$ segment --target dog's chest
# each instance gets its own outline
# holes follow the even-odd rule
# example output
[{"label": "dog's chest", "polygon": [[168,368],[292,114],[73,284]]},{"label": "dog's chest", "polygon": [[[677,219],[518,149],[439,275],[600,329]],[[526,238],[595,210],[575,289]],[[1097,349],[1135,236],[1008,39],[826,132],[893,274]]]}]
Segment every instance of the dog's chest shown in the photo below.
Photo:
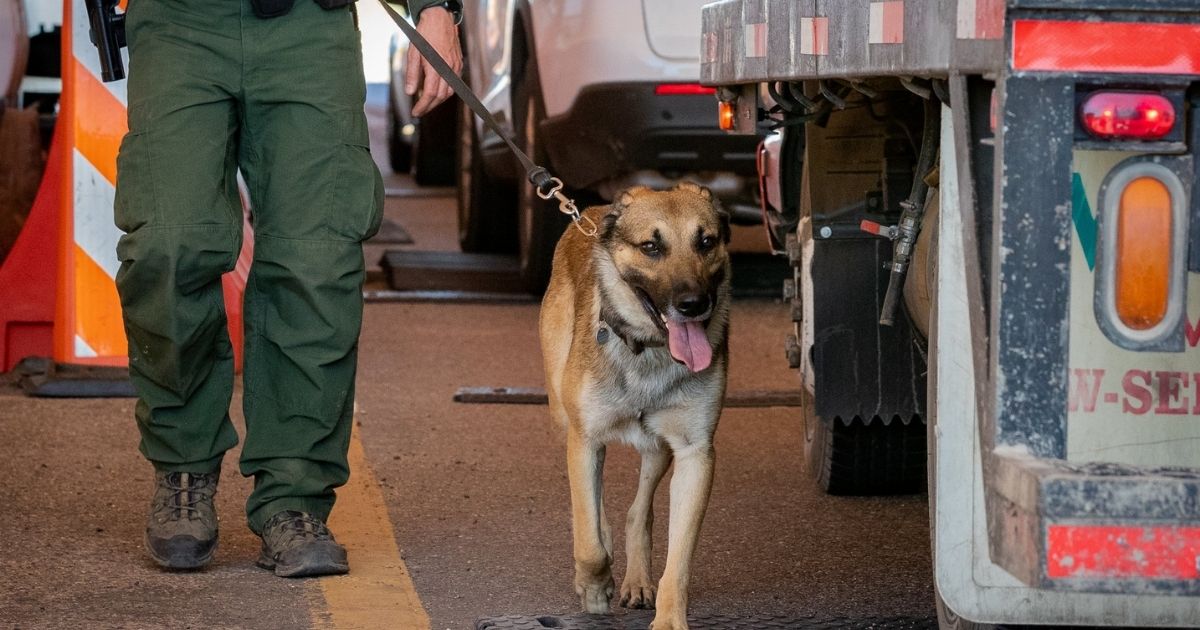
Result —
[{"label": "dog's chest", "polygon": [[665,348],[647,348],[639,353],[633,353],[619,338],[608,344],[601,353],[604,365],[598,372],[596,392],[612,409],[635,414],[649,412],[676,405],[681,394],[696,377],[684,367],[672,359]]}]

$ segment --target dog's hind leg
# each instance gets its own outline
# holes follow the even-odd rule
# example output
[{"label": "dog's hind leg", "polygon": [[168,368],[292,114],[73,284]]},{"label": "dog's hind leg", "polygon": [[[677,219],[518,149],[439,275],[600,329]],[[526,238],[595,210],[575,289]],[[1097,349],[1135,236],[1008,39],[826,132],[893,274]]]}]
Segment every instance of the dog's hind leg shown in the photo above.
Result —
[{"label": "dog's hind leg", "polygon": [[568,473],[571,489],[572,519],[575,571],[575,587],[583,608],[588,613],[610,613],[609,603],[614,587],[611,569],[611,534],[604,520],[602,481],[605,448],[603,444],[593,442],[571,429],[567,439]]},{"label": "dog's hind leg", "polygon": [[626,545],[627,567],[622,583],[620,604],[625,607],[637,609],[654,608],[656,585],[651,573],[652,556],[653,502],[655,492],[671,461],[670,451],[664,444],[656,449],[641,451],[641,464],[637,494],[628,512],[626,524]]},{"label": "dog's hind leg", "polygon": [[660,581],[656,604],[657,612],[650,630],[683,630],[687,628],[688,586],[690,575],[690,567],[711,489],[715,452],[710,442],[705,441],[684,445],[674,445],[675,466],[670,488],[670,506],[668,551],[664,573]]}]

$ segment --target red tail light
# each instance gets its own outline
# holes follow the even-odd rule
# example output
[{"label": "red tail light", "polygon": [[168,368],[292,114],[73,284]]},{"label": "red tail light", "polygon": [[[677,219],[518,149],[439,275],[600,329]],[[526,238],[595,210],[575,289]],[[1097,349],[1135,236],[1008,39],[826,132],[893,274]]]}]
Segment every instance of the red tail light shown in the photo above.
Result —
[{"label": "red tail light", "polygon": [[717,90],[713,87],[708,87],[697,84],[661,84],[656,86],[655,90],[655,94],[661,96],[688,95],[714,95]]},{"label": "red tail light", "polygon": [[1097,137],[1107,139],[1155,140],[1165,136],[1173,130],[1176,120],[1175,106],[1168,99],[1159,94],[1143,92],[1097,92],[1087,97],[1082,106],[1080,114],[1083,125],[1088,132]]}]

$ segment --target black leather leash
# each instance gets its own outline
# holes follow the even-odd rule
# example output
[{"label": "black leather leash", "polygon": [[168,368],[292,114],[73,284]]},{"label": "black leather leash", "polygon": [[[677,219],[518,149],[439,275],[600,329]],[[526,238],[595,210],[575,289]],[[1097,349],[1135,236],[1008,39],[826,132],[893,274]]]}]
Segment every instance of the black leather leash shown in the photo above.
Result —
[{"label": "black leather leash", "polygon": [[597,228],[591,220],[581,214],[574,202],[563,193],[563,182],[550,174],[546,168],[538,165],[523,151],[517,146],[509,134],[502,128],[488,109],[481,103],[468,86],[440,55],[432,45],[402,16],[384,0],[378,0],[384,9],[404,34],[436,72],[444,79],[454,92],[483,122],[502,138],[510,150],[517,158],[539,197],[546,200],[557,198],[561,212],[570,216],[576,227],[589,236],[595,236]]}]

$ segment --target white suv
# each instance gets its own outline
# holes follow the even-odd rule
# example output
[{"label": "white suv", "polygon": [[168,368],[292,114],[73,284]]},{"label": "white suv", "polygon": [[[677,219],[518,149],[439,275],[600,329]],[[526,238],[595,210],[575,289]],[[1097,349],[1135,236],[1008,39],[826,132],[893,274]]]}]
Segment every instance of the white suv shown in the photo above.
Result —
[{"label": "white suv", "polygon": [[[698,86],[701,0],[467,0],[464,34],[467,82],[531,157],[565,182],[582,206],[594,204],[631,185],[665,186],[682,177],[708,185],[724,198],[748,198],[752,191],[756,138],[723,134],[717,127],[717,103],[712,91]],[[460,105],[459,146],[459,239],[464,251],[518,251],[523,279],[532,292],[542,291],[548,279],[553,248],[566,222],[552,205],[537,198],[503,141]]]}]

